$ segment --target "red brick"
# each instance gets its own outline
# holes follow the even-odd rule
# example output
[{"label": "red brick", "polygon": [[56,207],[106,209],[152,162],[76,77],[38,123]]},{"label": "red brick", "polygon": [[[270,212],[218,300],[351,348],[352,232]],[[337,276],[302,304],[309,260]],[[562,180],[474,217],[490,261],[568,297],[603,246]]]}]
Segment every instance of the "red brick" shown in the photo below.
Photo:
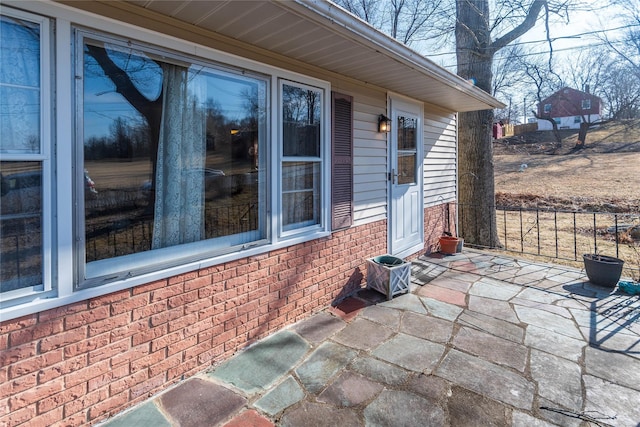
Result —
[{"label": "red brick", "polygon": [[184,351],[184,350],[197,344],[198,342],[197,336],[194,335],[183,339],[175,343],[168,346],[167,349],[167,357],[177,353]]},{"label": "red brick", "polygon": [[131,295],[131,291],[128,289],[123,290],[104,295],[90,299],[89,302],[89,308],[91,309],[97,307],[111,304],[115,302],[123,300],[129,298]]},{"label": "red brick", "polygon": [[62,350],[55,350],[16,362],[9,366],[9,377],[14,378],[33,372],[56,363],[62,361],[63,357]]},{"label": "red brick", "polygon": [[13,347],[48,336],[61,332],[63,329],[63,319],[56,319],[51,321],[38,323],[32,326],[23,328],[9,333],[9,347]]},{"label": "red brick", "polygon": [[131,389],[135,385],[140,383],[148,379],[148,369],[144,369],[128,375],[111,383],[109,387],[111,394],[115,395],[122,391]]},{"label": "red brick", "polygon": [[0,353],[0,367],[8,365],[27,358],[35,356],[36,354],[37,342],[30,342],[11,348]]},{"label": "red brick", "polygon": [[63,427],[78,426],[87,424],[87,411],[82,411],[84,412],[74,414],[70,416],[66,415],[66,409],[65,411],[65,416],[61,422],[57,422],[51,425],[51,427]]},{"label": "red brick", "polygon": [[30,373],[32,374],[25,375],[12,380],[5,381],[0,384],[0,398],[5,398],[16,394],[34,387],[38,384],[37,379],[37,373]]},{"label": "red brick", "polygon": [[83,326],[78,328],[61,332],[52,336],[43,338],[40,343],[40,352],[44,353],[67,345],[75,343],[87,337],[87,326]]},{"label": "red brick", "polygon": [[148,330],[148,322],[142,320],[134,321],[120,327],[114,329],[110,331],[109,336],[110,341],[113,342],[117,341],[123,338],[130,337],[140,332]]},{"label": "red brick", "polygon": [[212,305],[212,298],[201,298],[184,306],[185,314],[195,313],[199,313],[201,311],[206,309]]},{"label": "red brick", "polygon": [[31,405],[14,411],[15,410],[10,411],[8,415],[0,417],[0,426],[17,426],[27,422],[36,416],[36,404]]},{"label": "red brick", "polygon": [[115,355],[111,358],[111,364],[113,368],[121,364],[127,364],[133,360],[136,360],[149,354],[149,343],[144,343],[133,347],[122,353]]},{"label": "red brick", "polygon": [[37,404],[37,410],[40,415],[55,408],[61,407],[64,404],[85,395],[87,391],[86,385],[83,383],[71,388],[68,388],[61,392],[40,400]]},{"label": "red brick", "polygon": [[186,273],[175,276],[168,279],[169,285],[175,284],[178,283],[182,284],[183,282],[188,281],[194,279],[198,277],[198,272],[196,271],[193,271]]},{"label": "red brick", "polygon": [[104,319],[109,317],[110,311],[108,306],[101,306],[87,311],[83,311],[65,317],[65,329],[68,330],[74,329],[82,326],[90,324],[96,321]]},{"label": "red brick", "polygon": [[138,295],[148,293],[153,290],[162,288],[167,286],[168,282],[166,279],[156,281],[136,286],[132,290],[133,295]]},{"label": "red brick", "polygon": [[164,359],[158,363],[150,366],[149,369],[149,376],[154,377],[157,375],[165,374],[170,368],[178,366],[182,361],[182,356],[179,354],[172,356]]},{"label": "red brick", "polygon": [[128,401],[129,397],[129,393],[126,391],[116,395],[100,401],[90,407],[88,415],[89,420],[94,420],[101,416],[105,414],[110,414],[119,412],[118,408],[122,407]]},{"label": "red brick", "polygon": [[167,372],[167,380],[171,380],[180,377],[182,380],[184,375],[191,371],[200,371],[201,369],[197,362],[197,359],[192,359],[185,361],[174,367],[170,368]]},{"label": "red brick", "polygon": [[160,337],[151,341],[151,352],[154,352],[166,347],[170,344],[178,341],[184,339],[184,331],[180,330]]},{"label": "red brick", "polygon": [[89,352],[89,364],[93,364],[106,359],[117,356],[122,353],[127,352],[130,348],[130,340],[125,338],[125,339],[118,341],[112,343],[102,347],[96,349]]},{"label": "red brick", "polygon": [[71,345],[64,347],[64,353],[66,358],[74,357],[81,354],[85,354],[98,348],[101,348],[105,346],[109,343],[109,334],[104,334],[99,336],[88,338],[79,339]]},{"label": "red brick", "polygon": [[217,324],[219,325],[212,326],[212,327],[201,332],[197,335],[198,339],[198,343],[202,343],[213,338],[213,337],[218,335],[224,332],[224,327],[225,326]]},{"label": "red brick", "polygon": [[174,296],[182,294],[184,291],[184,287],[182,282],[163,288],[151,291],[150,296],[150,302],[156,302],[162,300],[167,299]]},{"label": "red brick", "polygon": [[158,351],[147,355],[139,359],[131,361],[131,372],[133,373],[138,371],[142,369],[146,369],[150,366],[159,362],[164,359],[166,351],[164,348]]},{"label": "red brick", "polygon": [[126,312],[129,312],[136,308],[142,307],[149,303],[149,293],[144,294],[132,296],[124,300],[112,303],[111,306],[111,315],[115,315]]},{"label": "red brick", "polygon": [[93,337],[112,330],[129,324],[131,319],[131,314],[127,312],[114,316],[112,316],[102,320],[94,322],[88,325],[89,327],[89,336]]},{"label": "red brick", "polygon": [[37,324],[37,315],[33,314],[14,319],[8,321],[0,322],[0,334],[10,333],[9,332],[31,327]]},{"label": "red brick", "polygon": [[121,378],[125,377],[129,375],[129,364],[115,367],[112,367],[109,371],[89,380],[87,386],[87,391],[90,392],[101,388],[108,385],[114,381]]},{"label": "red brick", "polygon": [[168,324],[163,324],[153,328],[140,331],[142,332],[137,333],[132,336],[132,345],[135,346],[139,345],[139,344],[148,342],[155,338],[165,335],[168,331]]},{"label": "red brick", "polygon": [[184,283],[184,291],[187,292],[211,285],[212,281],[212,277],[210,275],[206,275],[189,280]]},{"label": "red brick", "polygon": [[87,382],[91,379],[99,376],[106,373],[110,370],[110,365],[108,360],[104,360],[98,363],[89,365],[82,369],[71,372],[64,376],[64,381],[67,388],[73,387],[78,384]]},{"label": "red brick", "polygon": [[167,310],[167,300],[163,300],[153,303],[147,305],[133,310],[132,319],[133,320],[145,319],[150,317],[155,314],[163,312]]},{"label": "red brick", "polygon": [[179,306],[183,306],[188,303],[198,300],[198,290],[191,290],[193,291],[183,293],[169,298],[168,303],[168,307],[171,309]]},{"label": "red brick", "polygon": [[79,413],[86,417],[86,411],[98,402],[106,399],[109,395],[107,388],[103,388],[87,394],[69,402],[64,405],[65,418],[73,416]]},{"label": "red brick", "polygon": [[183,315],[184,311],[184,307],[177,307],[177,308],[152,315],[150,319],[150,324],[154,327],[167,322],[177,319]]},{"label": "red brick", "polygon": [[133,399],[141,396],[150,397],[156,392],[160,390],[162,386],[165,382],[166,375],[163,373],[144,382],[135,386],[130,390],[131,398]]},{"label": "red brick", "polygon": [[198,320],[198,316],[195,312],[187,315],[183,315],[180,317],[168,323],[170,333],[177,330],[182,329],[197,322]]},{"label": "red brick", "polygon": [[35,403],[42,399],[64,390],[64,380],[61,377],[44,384],[33,387],[25,391],[15,394],[9,398],[9,405],[11,412]]},{"label": "red brick", "polygon": [[55,365],[43,368],[37,373],[37,378],[39,383],[43,383],[59,377],[73,371],[76,371],[87,366],[87,358],[85,354],[70,358],[66,358],[61,362]]}]

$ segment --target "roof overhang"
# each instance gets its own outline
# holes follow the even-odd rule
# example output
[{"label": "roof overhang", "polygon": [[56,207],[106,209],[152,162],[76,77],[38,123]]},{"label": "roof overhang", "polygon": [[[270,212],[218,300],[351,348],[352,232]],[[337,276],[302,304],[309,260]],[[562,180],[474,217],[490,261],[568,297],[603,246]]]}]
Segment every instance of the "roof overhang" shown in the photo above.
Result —
[{"label": "roof overhang", "polygon": [[200,1],[196,0],[171,1],[167,0],[136,0],[104,1],[97,2],[61,1],[71,6],[92,10],[97,3],[140,14],[172,19],[191,26],[297,61],[453,111],[461,112],[500,108],[506,105],[482,90],[386,35],[327,0],[255,0]]}]

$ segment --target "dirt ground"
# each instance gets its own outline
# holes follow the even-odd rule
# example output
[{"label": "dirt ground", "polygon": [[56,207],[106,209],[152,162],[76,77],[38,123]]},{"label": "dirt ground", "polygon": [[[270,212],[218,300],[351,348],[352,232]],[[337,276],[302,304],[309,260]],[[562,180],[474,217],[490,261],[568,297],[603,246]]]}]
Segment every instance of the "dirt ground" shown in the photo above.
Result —
[{"label": "dirt ground", "polygon": [[589,131],[585,148],[576,150],[577,131],[562,130],[562,146],[555,145],[552,131],[540,131],[498,140],[494,144],[495,179],[497,203],[502,205],[610,212],[640,212],[640,120],[620,122],[611,122]]}]

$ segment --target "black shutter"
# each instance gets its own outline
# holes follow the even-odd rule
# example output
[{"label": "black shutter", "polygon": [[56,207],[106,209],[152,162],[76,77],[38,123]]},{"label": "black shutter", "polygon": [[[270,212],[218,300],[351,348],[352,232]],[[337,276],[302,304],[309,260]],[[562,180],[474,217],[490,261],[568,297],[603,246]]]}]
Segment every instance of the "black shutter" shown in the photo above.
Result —
[{"label": "black shutter", "polygon": [[332,192],[331,196],[332,230],[336,230],[350,227],[353,222],[353,112],[352,108],[353,100],[351,96],[339,94],[332,92]]}]

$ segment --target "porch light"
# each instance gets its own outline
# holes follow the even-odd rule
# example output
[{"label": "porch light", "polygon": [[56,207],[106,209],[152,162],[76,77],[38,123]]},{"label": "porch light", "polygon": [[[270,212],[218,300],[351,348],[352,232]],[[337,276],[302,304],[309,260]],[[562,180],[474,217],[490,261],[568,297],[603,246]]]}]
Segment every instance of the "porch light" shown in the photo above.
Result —
[{"label": "porch light", "polygon": [[382,114],[380,114],[378,120],[378,132],[383,133],[389,132],[391,129],[391,121],[389,118]]}]

